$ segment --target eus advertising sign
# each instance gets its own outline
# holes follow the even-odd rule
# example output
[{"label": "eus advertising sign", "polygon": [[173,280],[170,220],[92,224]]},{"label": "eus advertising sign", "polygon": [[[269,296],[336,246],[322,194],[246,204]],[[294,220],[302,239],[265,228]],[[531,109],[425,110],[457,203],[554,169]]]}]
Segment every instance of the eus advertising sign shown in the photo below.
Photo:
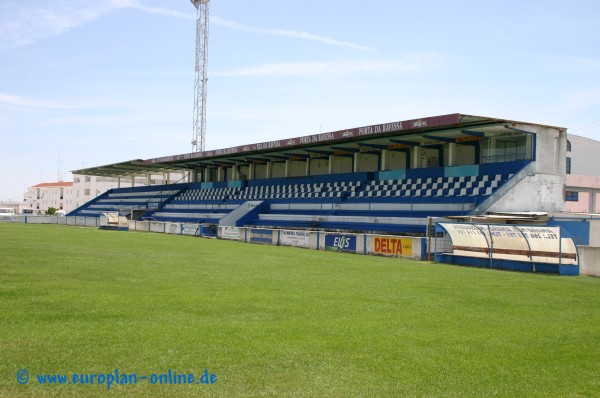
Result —
[{"label": "eus advertising sign", "polygon": [[356,236],[352,235],[325,235],[325,249],[332,251],[349,252],[356,253]]}]

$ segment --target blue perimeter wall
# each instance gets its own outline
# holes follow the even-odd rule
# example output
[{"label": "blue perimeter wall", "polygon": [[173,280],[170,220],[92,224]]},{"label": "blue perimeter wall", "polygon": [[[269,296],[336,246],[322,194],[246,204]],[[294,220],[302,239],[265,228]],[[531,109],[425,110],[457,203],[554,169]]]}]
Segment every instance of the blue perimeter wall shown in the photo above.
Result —
[{"label": "blue perimeter wall", "polygon": [[576,245],[586,246],[589,245],[590,237],[590,223],[586,220],[569,221],[565,220],[549,220],[548,223],[549,226],[558,226],[565,230],[570,234],[574,241]]}]

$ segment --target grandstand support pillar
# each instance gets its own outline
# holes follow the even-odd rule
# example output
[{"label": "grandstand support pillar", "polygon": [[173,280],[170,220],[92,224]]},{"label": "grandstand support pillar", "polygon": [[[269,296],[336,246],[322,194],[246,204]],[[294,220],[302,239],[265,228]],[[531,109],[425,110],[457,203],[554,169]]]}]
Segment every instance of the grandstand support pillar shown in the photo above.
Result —
[{"label": "grandstand support pillar", "polygon": [[119,177],[121,176],[117,177],[117,188],[121,188],[121,177]]},{"label": "grandstand support pillar", "polygon": [[333,174],[334,157],[333,155],[329,155],[328,158],[328,173],[329,175]]},{"label": "grandstand support pillar", "polygon": [[210,167],[209,169],[208,167],[204,169],[204,179],[203,177],[204,182],[209,182],[210,180]]},{"label": "grandstand support pillar", "polygon": [[526,156],[528,160],[534,160],[535,158],[533,151],[534,146],[533,144],[534,138],[534,134],[527,134],[526,137]]},{"label": "grandstand support pillar", "polygon": [[285,161],[285,170],[284,175],[286,178],[289,177],[290,173],[291,166],[291,162],[289,159]]},{"label": "grandstand support pillar", "polygon": [[387,165],[388,150],[384,149],[381,152],[379,170],[388,170]]},{"label": "grandstand support pillar", "polygon": [[272,176],[272,163],[270,160],[267,164],[266,169],[267,167],[266,174],[266,178],[271,178]]},{"label": "grandstand support pillar", "polygon": [[146,186],[150,186],[152,181],[151,176],[152,175],[148,173],[147,175],[146,173]]},{"label": "grandstand support pillar", "polygon": [[456,153],[457,147],[456,143],[449,143],[448,152],[448,162],[447,166],[454,166],[456,161]]},{"label": "grandstand support pillar", "polygon": [[310,176],[310,162],[311,160],[309,156],[306,160],[306,164],[305,173],[306,176]]},{"label": "grandstand support pillar", "polygon": [[253,180],[255,177],[255,165],[254,163],[250,163],[249,166],[249,174],[248,178],[249,180]]},{"label": "grandstand support pillar", "polygon": [[490,139],[490,143],[488,153],[488,159],[489,159],[488,163],[492,163],[497,162],[496,155],[496,148],[497,142],[496,137],[491,137]]},{"label": "grandstand support pillar", "polygon": [[358,172],[359,168],[359,162],[360,154],[359,152],[355,152],[353,158],[353,172]]},{"label": "grandstand support pillar", "polygon": [[413,147],[412,157],[411,168],[414,169],[420,168],[420,167],[421,147],[417,146]]},{"label": "grandstand support pillar", "polygon": [[222,166],[219,166],[217,169],[217,181],[221,182],[222,180],[223,182],[223,174],[224,170]]}]

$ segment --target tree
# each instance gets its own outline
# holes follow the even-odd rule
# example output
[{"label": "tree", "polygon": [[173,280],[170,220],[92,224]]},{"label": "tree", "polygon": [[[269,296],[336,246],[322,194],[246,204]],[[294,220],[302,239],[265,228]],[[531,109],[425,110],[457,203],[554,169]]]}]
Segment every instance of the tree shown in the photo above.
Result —
[{"label": "tree", "polygon": [[47,215],[54,215],[56,213],[57,209],[53,207],[49,207],[46,212]]}]

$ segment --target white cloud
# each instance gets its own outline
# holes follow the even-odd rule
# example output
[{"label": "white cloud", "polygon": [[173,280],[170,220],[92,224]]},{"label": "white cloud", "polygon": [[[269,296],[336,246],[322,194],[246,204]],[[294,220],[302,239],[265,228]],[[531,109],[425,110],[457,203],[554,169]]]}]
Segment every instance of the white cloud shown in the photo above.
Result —
[{"label": "white cloud", "polygon": [[171,10],[163,8],[146,6],[142,4],[138,1],[131,1],[128,7],[131,8],[150,13],[172,17],[186,19],[195,20],[195,16],[193,12],[187,13]]},{"label": "white cloud", "polygon": [[38,100],[26,97],[0,92],[0,106],[11,106],[33,108],[42,108],[57,109],[66,108],[65,104],[60,104],[55,102],[40,100]]},{"label": "white cloud", "polygon": [[421,54],[412,54],[407,56],[402,59],[390,61],[373,59],[350,60],[331,62],[307,62],[285,63],[274,63],[261,65],[254,67],[230,71],[224,71],[212,73],[216,76],[255,76],[259,75],[280,76],[289,76],[293,75],[298,76],[335,75],[371,72],[376,73],[393,73],[412,72],[436,69],[442,66],[444,62],[440,55],[433,53],[423,53]]},{"label": "white cloud", "polygon": [[552,57],[548,56],[538,56],[537,58],[544,68],[554,71],[584,73],[595,73],[600,72],[600,59],[582,57],[572,56],[556,56]]},{"label": "white cloud", "polygon": [[363,51],[373,51],[372,48],[355,43],[339,40],[325,36],[320,36],[305,32],[281,29],[262,28],[258,28],[242,25],[232,21],[216,17],[211,17],[211,23],[227,28],[246,32],[264,34],[276,36],[288,37],[318,42],[338,46],[346,47]]},{"label": "white cloud", "polygon": [[132,0],[101,0],[89,1],[67,0],[55,0],[51,1],[33,0],[26,2],[18,0],[3,1],[0,5],[0,50],[25,46],[46,38],[63,34],[71,29],[82,25],[114,10],[130,6],[136,2]]},{"label": "white cloud", "polygon": [[[57,36],[118,9],[129,8],[170,17],[194,20],[194,12],[182,12],[163,8],[144,5],[140,0],[96,0],[92,1],[70,0],[55,0],[51,1],[33,0],[26,2],[18,0],[3,0],[0,4],[0,50],[25,46],[52,36]],[[211,24],[245,32],[293,38],[349,48],[364,51],[373,51],[373,49],[362,45],[325,36],[321,36],[306,32],[281,29],[259,28],[242,25],[232,21],[212,16]]]}]

